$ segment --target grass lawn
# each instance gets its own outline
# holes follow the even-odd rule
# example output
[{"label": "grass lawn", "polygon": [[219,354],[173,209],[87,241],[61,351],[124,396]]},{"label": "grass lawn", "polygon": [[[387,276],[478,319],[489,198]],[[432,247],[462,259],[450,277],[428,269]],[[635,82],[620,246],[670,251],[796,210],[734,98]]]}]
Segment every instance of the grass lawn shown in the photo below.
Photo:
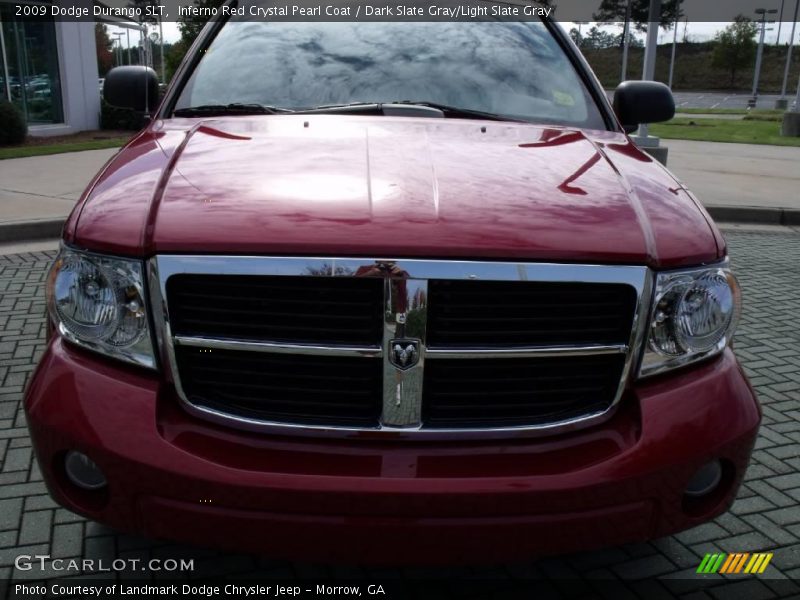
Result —
[{"label": "grass lawn", "polygon": [[676,112],[686,114],[718,114],[725,115],[729,114],[738,115],[745,115],[749,113],[746,109],[708,108],[685,108],[676,106]]},{"label": "grass lawn", "polygon": [[676,118],[666,123],[649,125],[649,129],[653,135],[667,139],[681,139],[699,141],[740,143],[791,146],[800,146],[800,137],[782,137],[780,134],[781,122],[776,120],[739,120],[735,121],[715,119],[702,119]]},{"label": "grass lawn", "polygon": [[23,144],[16,146],[0,146],[0,160],[7,159],[56,154],[60,153],[121,147],[132,137],[133,132],[119,131],[90,131],[66,136],[46,137],[37,137],[29,136]]},{"label": "grass lawn", "polygon": [[755,109],[751,110],[743,109],[720,109],[686,108],[676,107],[676,113],[692,115],[741,115],[750,118],[774,118],[780,120],[784,112],[783,110],[775,109]]}]

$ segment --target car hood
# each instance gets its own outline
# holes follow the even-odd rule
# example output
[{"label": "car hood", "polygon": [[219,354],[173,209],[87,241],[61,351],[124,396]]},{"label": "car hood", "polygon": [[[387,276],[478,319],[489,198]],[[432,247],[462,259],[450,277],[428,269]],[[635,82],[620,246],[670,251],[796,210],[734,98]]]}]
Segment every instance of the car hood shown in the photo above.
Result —
[{"label": "car hood", "polygon": [[674,178],[620,134],[489,121],[319,115],[216,119],[203,121],[181,119],[157,122],[112,160],[85,199],[79,219],[72,223],[76,240],[89,247],[103,245],[127,254],[172,252],[519,259],[577,262],[679,264],[713,260],[721,253],[706,214]]}]

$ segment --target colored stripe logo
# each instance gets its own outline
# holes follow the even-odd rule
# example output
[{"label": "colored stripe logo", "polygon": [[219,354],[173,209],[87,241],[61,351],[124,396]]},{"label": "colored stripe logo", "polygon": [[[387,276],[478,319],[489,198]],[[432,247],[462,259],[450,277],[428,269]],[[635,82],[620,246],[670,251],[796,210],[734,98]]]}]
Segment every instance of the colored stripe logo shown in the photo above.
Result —
[{"label": "colored stripe logo", "polygon": [[698,567],[696,572],[702,574],[712,574],[716,573],[725,574],[761,574],[765,571],[773,556],[773,553],[733,553],[731,554],[720,553],[716,554],[706,554]]}]

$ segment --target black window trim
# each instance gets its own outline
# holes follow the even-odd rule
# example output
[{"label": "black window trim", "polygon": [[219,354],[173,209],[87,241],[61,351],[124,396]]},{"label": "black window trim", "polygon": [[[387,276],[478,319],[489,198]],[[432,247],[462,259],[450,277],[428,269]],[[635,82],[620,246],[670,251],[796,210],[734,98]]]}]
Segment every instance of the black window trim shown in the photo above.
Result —
[{"label": "black window trim", "polygon": [[604,89],[585,58],[569,36],[558,23],[550,18],[541,19],[561,47],[576,71],[601,114],[608,130],[614,132],[619,132],[623,131],[613,110]]}]

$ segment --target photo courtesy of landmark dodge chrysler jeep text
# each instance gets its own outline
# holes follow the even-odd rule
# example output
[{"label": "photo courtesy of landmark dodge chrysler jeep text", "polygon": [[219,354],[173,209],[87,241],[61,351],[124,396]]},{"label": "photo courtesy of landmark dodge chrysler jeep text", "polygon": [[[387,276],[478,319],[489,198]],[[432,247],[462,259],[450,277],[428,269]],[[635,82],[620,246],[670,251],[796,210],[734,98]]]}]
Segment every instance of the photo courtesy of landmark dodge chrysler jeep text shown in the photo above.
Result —
[{"label": "photo courtesy of landmark dodge chrysler jeep text", "polygon": [[730,347],[741,304],[722,235],[690,191],[627,138],[636,124],[671,119],[675,106],[668,88],[655,82],[623,82],[611,106],[580,54],[554,22],[253,22],[224,18],[205,26],[158,107],[155,73],[142,67],[119,67],[105,77],[106,101],[149,112],[153,119],[95,176],[66,223],[61,250],[47,281],[50,341],[26,392],[25,407],[37,457],[52,496],[66,508],[113,527],[150,536],[312,561],[401,564],[498,562],[665,536],[708,520],[728,509],[745,472],[761,417],[758,402]]}]

